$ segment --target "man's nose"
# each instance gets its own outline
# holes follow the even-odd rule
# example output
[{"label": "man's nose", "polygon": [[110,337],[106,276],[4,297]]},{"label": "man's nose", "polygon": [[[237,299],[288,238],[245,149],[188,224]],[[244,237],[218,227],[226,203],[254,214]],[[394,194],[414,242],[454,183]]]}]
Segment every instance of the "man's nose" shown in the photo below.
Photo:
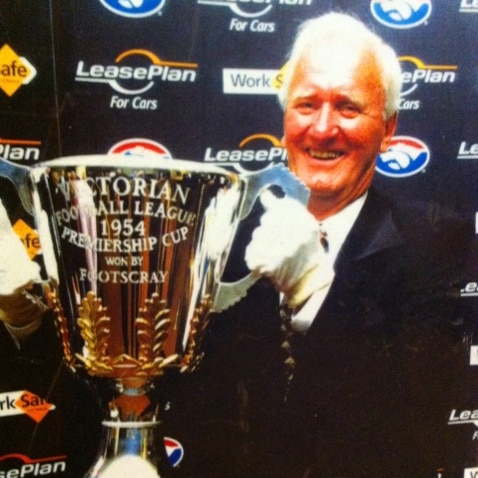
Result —
[{"label": "man's nose", "polygon": [[313,134],[326,137],[335,135],[338,131],[338,127],[337,116],[334,111],[330,104],[325,103],[317,110],[313,118],[312,122],[311,127]]}]

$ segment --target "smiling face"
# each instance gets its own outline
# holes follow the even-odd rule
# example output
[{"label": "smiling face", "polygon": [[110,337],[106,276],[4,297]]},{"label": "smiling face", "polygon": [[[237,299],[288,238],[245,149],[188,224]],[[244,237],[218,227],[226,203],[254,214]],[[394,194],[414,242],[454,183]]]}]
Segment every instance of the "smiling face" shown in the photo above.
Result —
[{"label": "smiling face", "polygon": [[292,77],[284,119],[284,130],[283,145],[287,149],[290,169],[312,190],[309,208],[318,219],[323,219],[339,211],[363,194],[369,187],[373,177],[377,155],[387,149],[396,126],[396,115],[385,121],[383,117],[385,98],[379,69],[372,55],[364,49],[351,51],[338,43],[321,53],[309,47],[300,58]]}]

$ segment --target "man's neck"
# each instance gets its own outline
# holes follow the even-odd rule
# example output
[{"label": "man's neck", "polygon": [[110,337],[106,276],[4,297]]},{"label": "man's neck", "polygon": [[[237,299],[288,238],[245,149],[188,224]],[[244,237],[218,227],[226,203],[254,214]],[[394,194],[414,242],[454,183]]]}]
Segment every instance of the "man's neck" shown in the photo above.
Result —
[{"label": "man's neck", "polygon": [[361,194],[345,198],[339,200],[335,197],[326,197],[312,193],[309,200],[308,207],[309,212],[320,222],[325,220],[339,213],[365,194],[366,190]]}]

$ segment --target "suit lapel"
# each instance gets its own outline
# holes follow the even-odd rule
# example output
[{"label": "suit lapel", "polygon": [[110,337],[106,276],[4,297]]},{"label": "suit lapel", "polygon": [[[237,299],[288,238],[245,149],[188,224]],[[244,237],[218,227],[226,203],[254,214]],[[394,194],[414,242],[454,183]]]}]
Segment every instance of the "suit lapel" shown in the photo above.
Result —
[{"label": "suit lapel", "polygon": [[371,187],[364,205],[340,252],[336,262],[336,267],[340,270],[345,264],[361,260],[369,256],[388,248],[397,246],[403,243],[404,241],[400,232],[397,228],[393,220],[391,207],[386,199],[380,196],[376,190]]},{"label": "suit lapel", "polygon": [[[383,309],[374,299],[377,286],[388,279],[381,275],[386,272],[378,265],[391,256],[389,252],[405,244],[405,240],[393,221],[392,210],[387,200],[381,197],[377,191],[370,189],[365,204],[341,249],[334,265],[335,277],[330,290],[307,335],[307,342],[314,341],[315,334],[320,334],[327,323],[333,327],[348,323],[377,323],[383,321],[385,317]],[[367,314],[360,313],[366,309]]]}]

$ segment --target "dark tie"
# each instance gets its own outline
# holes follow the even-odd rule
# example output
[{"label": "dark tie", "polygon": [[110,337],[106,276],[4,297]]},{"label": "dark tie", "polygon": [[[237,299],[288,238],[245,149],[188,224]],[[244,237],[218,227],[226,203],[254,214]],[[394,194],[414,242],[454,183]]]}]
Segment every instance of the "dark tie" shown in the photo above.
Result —
[{"label": "dark tie", "polygon": [[292,328],[291,322],[293,310],[284,303],[280,305],[280,315],[282,322],[281,329],[284,339],[281,345],[282,348],[285,353],[284,368],[286,383],[284,401],[287,401],[291,384],[294,377],[296,366],[296,359],[299,353],[306,335],[304,335],[296,331]]},{"label": "dark tie", "polygon": [[[291,383],[294,377],[296,366],[296,359],[302,345],[305,336],[302,334],[294,330],[291,323],[294,311],[284,301],[280,306],[280,315],[282,323],[281,329],[283,334],[284,340],[281,346],[287,356],[284,361],[286,383],[285,402],[287,399]],[[329,252],[329,244],[327,232],[323,227],[323,223],[319,223],[319,241],[326,254]]]},{"label": "dark tie", "polygon": [[284,303],[283,302],[280,306],[280,317],[282,322],[281,329],[283,334],[284,340],[281,346],[285,353],[286,357],[284,361],[284,370],[286,382],[284,400],[285,401],[287,400],[291,383],[294,375],[296,363],[292,353],[291,336],[292,338],[293,330],[291,325],[291,321],[293,310]]},{"label": "dark tie", "polygon": [[319,223],[319,240],[325,252],[328,253],[329,251],[329,245],[328,236],[326,231],[323,227],[323,223]]}]

